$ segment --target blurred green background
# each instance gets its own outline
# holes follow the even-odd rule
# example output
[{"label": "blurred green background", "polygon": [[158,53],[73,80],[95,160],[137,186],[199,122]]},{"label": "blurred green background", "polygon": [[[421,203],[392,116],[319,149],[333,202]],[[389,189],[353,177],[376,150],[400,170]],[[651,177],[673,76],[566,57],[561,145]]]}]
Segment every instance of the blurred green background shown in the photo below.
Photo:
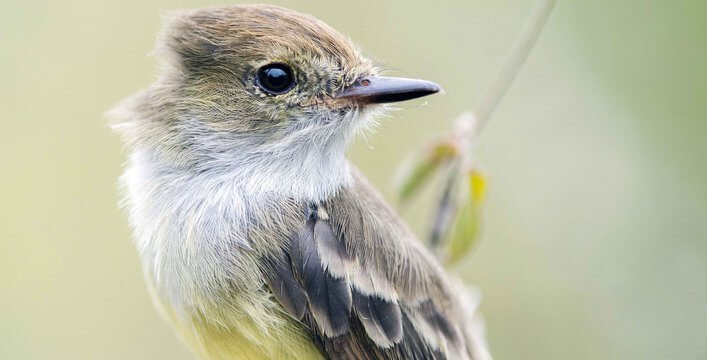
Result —
[{"label": "blurred green background", "polygon": [[[559,1],[539,42],[480,141],[478,159],[490,182],[486,203],[484,238],[470,259],[455,269],[466,281],[481,287],[491,349],[497,359],[707,359],[707,49],[707,1]],[[170,9],[214,5],[204,1],[3,1],[0,17],[0,100],[2,115],[0,137],[0,290],[0,359],[186,359],[190,357],[151,307],[124,216],[117,208],[116,182],[124,158],[118,138],[108,130],[103,113],[118,100],[149,84],[155,78],[154,59],[147,56],[160,23],[158,15]],[[403,110],[385,120],[377,135],[352,147],[351,157],[392,201],[392,169],[434,135],[447,131],[458,113],[472,108],[501,66],[534,5],[534,0],[413,2],[405,0],[343,2],[302,0],[276,3],[315,15],[348,35],[398,75],[421,77],[441,83],[447,94],[402,105]],[[432,207],[430,190],[405,216],[419,234],[425,234]]]}]

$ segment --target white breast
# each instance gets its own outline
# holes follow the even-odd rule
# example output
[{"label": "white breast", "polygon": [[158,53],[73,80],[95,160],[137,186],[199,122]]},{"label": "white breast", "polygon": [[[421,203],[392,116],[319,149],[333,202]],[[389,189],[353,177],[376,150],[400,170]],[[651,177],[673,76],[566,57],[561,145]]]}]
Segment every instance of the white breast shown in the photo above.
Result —
[{"label": "white breast", "polygon": [[253,164],[215,174],[205,173],[195,174],[166,167],[145,151],[136,151],[131,155],[121,182],[124,192],[123,206],[126,208],[146,275],[150,278],[159,296],[170,304],[178,314],[185,316],[196,311],[203,311],[205,306],[213,306],[213,301],[223,297],[224,290],[233,293],[234,289],[245,294],[259,290],[263,278],[254,270],[257,261],[245,250],[251,246],[246,237],[248,227],[258,215],[271,210],[274,202],[282,203],[282,196],[307,201],[320,200],[336,191],[338,187],[351,180],[343,153],[339,164],[333,159],[324,161],[309,154],[299,161],[299,166],[274,162]]}]

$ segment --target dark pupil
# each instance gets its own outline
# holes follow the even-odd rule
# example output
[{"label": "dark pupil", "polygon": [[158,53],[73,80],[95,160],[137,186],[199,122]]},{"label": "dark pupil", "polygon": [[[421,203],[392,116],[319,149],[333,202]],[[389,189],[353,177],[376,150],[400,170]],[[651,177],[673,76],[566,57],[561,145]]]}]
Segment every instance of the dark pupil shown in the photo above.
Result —
[{"label": "dark pupil", "polygon": [[261,86],[266,90],[276,93],[281,93],[289,89],[292,82],[292,76],[288,68],[283,65],[270,65],[261,69],[258,75]]}]

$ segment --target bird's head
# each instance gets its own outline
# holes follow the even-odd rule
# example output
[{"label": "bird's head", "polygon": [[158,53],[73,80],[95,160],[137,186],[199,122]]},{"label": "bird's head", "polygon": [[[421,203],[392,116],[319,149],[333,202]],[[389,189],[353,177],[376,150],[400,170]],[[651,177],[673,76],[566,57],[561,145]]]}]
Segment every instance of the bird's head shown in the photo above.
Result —
[{"label": "bird's head", "polygon": [[292,160],[303,153],[342,154],[348,140],[382,108],[381,104],[411,99],[440,91],[436,84],[420,80],[382,77],[374,64],[362,55],[349,39],[316,18],[278,7],[263,5],[241,5],[180,12],[169,17],[159,38],[156,53],[162,62],[160,79],[144,92],[133,97],[118,107],[116,127],[130,145],[161,148],[161,155],[182,165],[205,170],[222,166],[224,162],[233,162],[234,156],[251,159],[279,157]]}]

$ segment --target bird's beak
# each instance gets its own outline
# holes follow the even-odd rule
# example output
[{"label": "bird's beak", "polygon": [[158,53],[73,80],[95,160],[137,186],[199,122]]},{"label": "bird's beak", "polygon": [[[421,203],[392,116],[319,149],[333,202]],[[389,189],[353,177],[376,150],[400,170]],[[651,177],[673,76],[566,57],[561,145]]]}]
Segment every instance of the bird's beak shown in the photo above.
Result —
[{"label": "bird's beak", "polygon": [[375,104],[396,102],[414,99],[436,93],[442,90],[440,86],[432,82],[423,80],[402,78],[375,76],[371,76],[358,80],[353,84],[345,88],[334,97],[337,99],[342,99],[351,100],[363,104]]}]

